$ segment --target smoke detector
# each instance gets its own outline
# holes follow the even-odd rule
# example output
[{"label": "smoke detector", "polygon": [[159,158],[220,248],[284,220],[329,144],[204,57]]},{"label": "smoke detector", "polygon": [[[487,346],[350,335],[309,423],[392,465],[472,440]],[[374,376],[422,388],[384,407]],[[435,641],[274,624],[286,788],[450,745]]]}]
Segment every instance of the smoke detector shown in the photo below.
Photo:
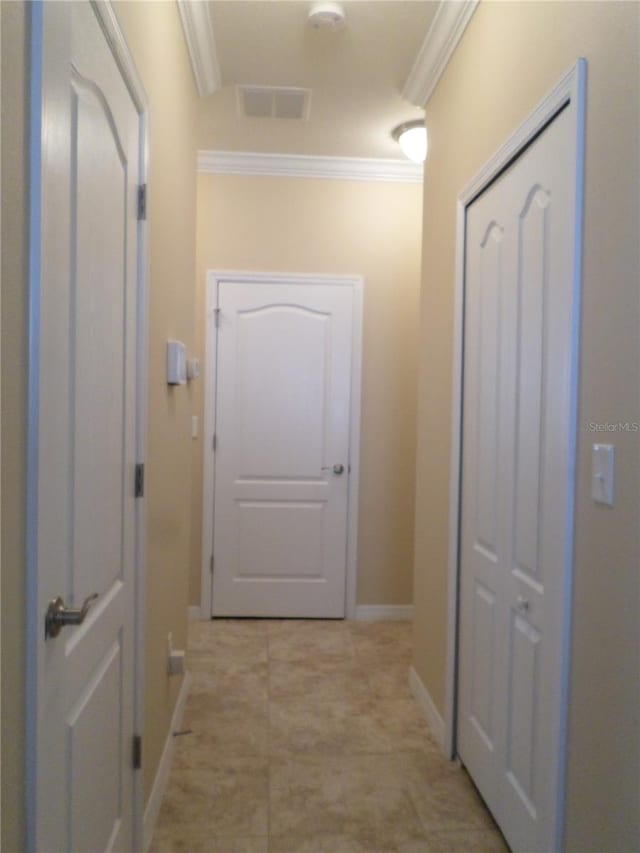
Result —
[{"label": "smoke detector", "polygon": [[309,23],[313,28],[336,31],[341,29],[345,26],[346,16],[344,10],[340,3],[334,2],[318,2],[313,4],[310,10],[308,18]]}]

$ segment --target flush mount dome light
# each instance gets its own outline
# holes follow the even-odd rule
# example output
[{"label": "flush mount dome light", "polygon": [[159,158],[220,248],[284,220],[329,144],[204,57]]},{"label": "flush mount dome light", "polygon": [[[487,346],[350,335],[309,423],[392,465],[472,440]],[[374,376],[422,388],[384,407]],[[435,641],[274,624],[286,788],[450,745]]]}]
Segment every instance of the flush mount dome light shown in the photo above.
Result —
[{"label": "flush mount dome light", "polygon": [[416,163],[424,163],[427,153],[427,131],[423,120],[419,119],[404,123],[395,128],[392,133],[392,137],[399,143],[405,156]]},{"label": "flush mount dome light", "polygon": [[342,6],[336,2],[316,2],[312,6],[309,12],[308,19],[309,23],[313,28],[338,31],[344,27],[346,19],[346,15]]}]

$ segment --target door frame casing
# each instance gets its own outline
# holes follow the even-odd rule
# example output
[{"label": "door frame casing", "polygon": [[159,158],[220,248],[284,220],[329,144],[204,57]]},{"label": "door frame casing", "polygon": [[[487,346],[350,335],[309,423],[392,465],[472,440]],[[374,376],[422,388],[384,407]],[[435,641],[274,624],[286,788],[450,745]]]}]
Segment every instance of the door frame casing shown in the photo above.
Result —
[{"label": "door frame casing", "polygon": [[200,616],[204,620],[212,618],[212,583],[211,560],[214,542],[215,456],[213,445],[216,417],[217,375],[217,340],[216,311],[218,304],[218,289],[221,282],[238,284],[335,285],[351,288],[353,295],[351,386],[349,436],[349,459],[350,471],[348,484],[345,610],[345,618],[355,619],[356,597],[359,484],[363,293],[364,279],[358,275],[266,273],[208,270],[206,274],[206,336],[204,378],[204,430],[202,537]]},{"label": "door frame casing", "polygon": [[566,544],[563,570],[560,721],[554,837],[556,848],[561,850],[563,833],[567,746],[567,732],[571,623],[571,593],[572,589],[579,370],[578,365],[582,263],[585,151],[586,59],[580,58],[458,195],[456,214],[456,240],[452,390],[448,555],[447,643],[443,750],[452,759],[457,755],[457,696],[460,573],[460,553],[463,402],[466,217],[468,207],[525,149],[562,110],[570,108],[574,143],[574,226],[572,264],[572,287],[571,382],[569,393],[568,487],[565,511]]},{"label": "door frame casing", "polygon": [[[39,657],[37,639],[43,628],[39,602],[37,505],[38,499],[40,362],[39,336],[41,319],[40,304],[41,279],[43,162],[42,157],[43,47],[46,7],[45,2],[33,2],[30,11],[31,36],[29,61],[30,93],[29,167],[31,177],[29,193],[29,295],[27,444],[26,617],[25,714],[25,760],[26,842],[28,851],[36,846],[38,749],[39,730],[38,689]],[[149,160],[149,99],[110,0],[89,0],[131,97],[138,116],[140,132],[138,158],[140,184],[148,184]],[[136,342],[135,360],[136,380],[136,422],[135,449],[136,463],[144,464],[146,456],[146,397],[148,366],[148,291],[149,269],[147,220],[137,220]],[[132,687],[134,732],[141,736],[144,729],[144,660],[146,556],[146,499],[142,497],[135,501],[135,550],[133,651],[134,681]],[[133,827],[135,850],[143,850],[143,818],[145,801],[142,770],[134,771],[133,788]]]}]

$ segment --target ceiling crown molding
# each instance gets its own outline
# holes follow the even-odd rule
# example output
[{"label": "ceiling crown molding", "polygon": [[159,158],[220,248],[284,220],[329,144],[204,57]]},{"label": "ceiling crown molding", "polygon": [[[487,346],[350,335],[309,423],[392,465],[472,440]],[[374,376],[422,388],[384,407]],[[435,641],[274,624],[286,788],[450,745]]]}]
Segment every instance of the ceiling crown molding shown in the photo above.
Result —
[{"label": "ceiling crown molding", "polygon": [[480,0],[441,0],[440,4],[403,89],[402,94],[405,99],[418,106],[425,107],[437,85],[471,18]]},{"label": "ceiling crown molding", "polygon": [[198,92],[200,96],[210,95],[221,87],[222,83],[213,28],[210,16],[208,3],[201,0],[177,0],[178,7]]},{"label": "ceiling crown molding", "polygon": [[274,154],[201,150],[198,154],[198,173],[225,174],[256,176],[274,176],[393,182],[402,183],[423,183],[423,166],[407,160]]}]

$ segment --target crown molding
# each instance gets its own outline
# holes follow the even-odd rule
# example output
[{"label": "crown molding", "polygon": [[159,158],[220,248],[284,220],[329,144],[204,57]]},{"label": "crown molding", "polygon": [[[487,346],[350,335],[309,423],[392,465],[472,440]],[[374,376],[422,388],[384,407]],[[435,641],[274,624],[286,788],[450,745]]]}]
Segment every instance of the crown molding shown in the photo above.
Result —
[{"label": "crown molding", "polygon": [[406,160],[274,154],[202,150],[198,154],[198,173],[262,176],[276,176],[409,183],[423,183],[423,166]]},{"label": "crown molding", "polygon": [[221,88],[222,83],[213,28],[209,12],[209,4],[203,0],[177,0],[178,7],[196,84],[200,96],[209,95]]},{"label": "crown molding", "polygon": [[402,94],[405,99],[418,106],[425,107],[446,67],[478,5],[479,0],[441,0],[440,4],[403,89]]}]

